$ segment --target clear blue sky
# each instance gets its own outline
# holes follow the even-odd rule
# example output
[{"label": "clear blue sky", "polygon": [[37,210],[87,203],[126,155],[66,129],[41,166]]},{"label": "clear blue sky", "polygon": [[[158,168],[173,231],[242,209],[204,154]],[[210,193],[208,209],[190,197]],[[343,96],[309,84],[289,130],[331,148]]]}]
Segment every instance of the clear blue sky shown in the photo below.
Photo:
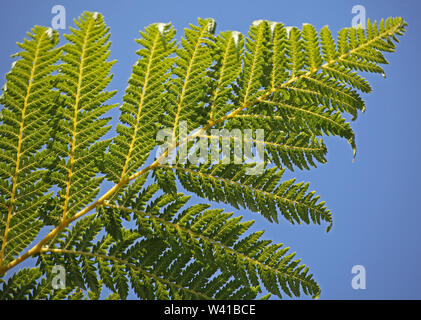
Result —
[{"label": "clear blue sky", "polygon": [[[292,226],[281,220],[280,224],[270,224],[258,215],[246,211],[240,212],[247,220],[256,219],[255,229],[265,229],[267,238],[287,244],[309,265],[322,289],[321,299],[420,299],[421,269],[421,252],[420,241],[421,211],[419,206],[421,173],[417,164],[420,158],[420,105],[416,96],[419,89],[420,62],[421,2],[415,0],[371,1],[334,0],[328,1],[297,0],[221,1],[92,1],[0,0],[0,35],[1,39],[0,66],[1,86],[12,61],[10,55],[17,51],[16,41],[22,41],[25,34],[34,24],[51,25],[51,8],[59,3],[66,8],[67,25],[84,10],[98,11],[104,14],[107,23],[111,28],[111,58],[119,60],[112,70],[115,75],[109,88],[120,90],[114,101],[121,102],[121,97],[133,64],[136,60],[135,52],[137,47],[133,39],[138,37],[138,30],[151,23],[172,21],[180,35],[188,23],[195,23],[197,18],[214,17],[217,22],[217,31],[237,30],[245,34],[253,20],[262,19],[281,21],[288,25],[300,26],[304,22],[312,23],[319,29],[326,24],[335,32],[341,28],[350,26],[353,15],[350,11],[354,5],[360,4],[365,6],[368,19],[377,19],[390,16],[402,16],[409,24],[408,31],[398,47],[397,53],[386,56],[391,63],[385,67],[387,78],[379,76],[368,76],[375,92],[365,96],[368,110],[353,124],[357,137],[358,155],[353,164],[351,149],[346,142],[338,139],[326,139],[328,146],[328,163],[310,171],[295,173],[299,181],[310,181],[312,190],[316,190],[327,203],[333,214],[334,224],[331,233],[324,233],[325,226]],[[363,265],[367,272],[367,290],[353,290],[351,286],[351,269],[353,265]]]}]

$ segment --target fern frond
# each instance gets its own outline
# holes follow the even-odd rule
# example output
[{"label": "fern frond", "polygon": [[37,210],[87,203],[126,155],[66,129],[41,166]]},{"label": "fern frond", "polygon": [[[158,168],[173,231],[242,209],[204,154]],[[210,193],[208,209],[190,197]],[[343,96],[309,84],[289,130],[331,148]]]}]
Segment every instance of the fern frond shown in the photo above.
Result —
[{"label": "fern frond", "polygon": [[[367,108],[359,93],[371,92],[371,85],[357,71],[365,71],[385,74],[381,66],[387,62],[383,52],[394,52],[396,39],[405,32],[406,23],[401,17],[366,23],[368,28],[346,28],[340,31],[336,41],[326,26],[318,33],[313,26],[285,27],[282,23],[260,20],[253,23],[246,38],[234,30],[214,35],[215,23],[214,19],[201,19],[185,31],[179,48],[174,40],[175,30],[168,24],[152,24],[141,33],[139,55],[124,96],[117,136],[111,141],[102,139],[110,127],[105,114],[115,106],[106,104],[115,93],[106,91],[111,75],[109,30],[100,14],[85,12],[65,36],[68,41],[62,49],[55,49],[58,35],[50,29],[37,26],[20,46],[23,50],[9,74],[0,101],[4,106],[0,115],[0,276],[30,257],[37,257],[36,268],[20,270],[7,281],[0,279],[0,299],[98,299],[105,287],[112,292],[107,299],[126,299],[132,291],[141,299],[250,299],[258,297],[262,287],[278,296],[320,295],[320,289],[307,268],[285,246],[261,239],[263,232],[248,232],[252,222],[203,204],[188,206],[189,197],[178,192],[179,185],[200,197],[260,213],[271,222],[278,222],[280,215],[292,224],[327,223],[327,232],[333,227],[331,213],[307,183],[296,183],[295,179],[281,181],[285,170],[306,169],[326,161],[326,147],[321,137],[329,134],[347,139],[356,154],[355,136],[347,117],[355,118]],[[249,156],[235,148],[224,152],[230,161],[214,164],[213,151],[205,144],[205,163],[193,164],[203,146],[201,139],[219,140],[220,136],[212,130],[247,130],[247,136],[229,136],[231,146],[263,146],[265,160],[249,164]],[[170,149],[146,166],[146,161],[157,145],[156,136],[165,126],[172,132]],[[51,290],[52,267],[56,265],[66,266],[66,289]],[[36,237],[43,226],[52,226],[52,230],[30,249],[21,253]],[[98,198],[100,184],[105,178],[116,183]],[[179,160],[185,146],[197,148],[188,156],[189,164]],[[164,161],[175,152],[177,163]],[[258,129],[264,129],[264,138],[259,138]],[[184,137],[184,121],[190,134]],[[63,64],[56,65],[61,56]]]},{"label": "fern frond", "polygon": [[[198,204],[189,208],[174,217],[165,212],[160,215],[145,212],[135,209],[110,205],[110,207],[121,211],[133,212],[137,216],[138,224],[144,227],[144,223],[150,223],[153,229],[153,236],[158,235],[170,242],[177,243],[185,249],[195,253],[194,258],[201,260],[205,263],[212,255],[223,272],[227,272],[238,275],[250,286],[259,286],[259,277],[269,291],[279,296],[282,290],[289,295],[293,296],[288,286],[294,291],[294,295],[299,296],[299,286],[303,289],[305,293],[315,296],[320,295],[320,289],[310,275],[306,273],[296,272],[295,267],[299,261],[291,262],[295,254],[287,254],[289,248],[281,248],[282,244],[273,246],[270,241],[261,240],[262,232],[253,233],[245,237],[241,237],[252,225],[254,221],[241,222],[241,217],[232,217],[232,213],[225,213],[220,210],[207,210],[209,205]],[[210,286],[206,294],[210,295],[214,294],[219,295],[215,291],[218,287]],[[272,277],[274,283],[265,283],[265,276]],[[147,220],[139,223],[140,219]]]},{"label": "fern frond", "polygon": [[55,76],[50,75],[58,68],[55,64],[60,57],[61,49],[56,49],[58,34],[51,29],[37,26],[32,29],[32,33],[28,33],[29,38],[18,44],[22,51],[16,54],[19,59],[13,63],[11,71],[6,75],[6,81],[0,101],[4,107],[2,111],[2,121],[0,129],[0,267],[9,262],[27,246],[38,234],[42,226],[37,209],[49,195],[45,195],[51,185],[47,182],[46,171],[42,169],[50,150],[44,150],[53,130],[49,125],[51,108],[57,96],[53,91]]},{"label": "fern frond", "polygon": [[0,284],[2,284],[2,288],[0,288],[0,300],[27,300],[31,295],[32,291],[36,288],[37,284],[37,280],[41,277],[42,274],[39,268],[25,268],[18,271],[11,277],[6,281],[0,278]]},{"label": "fern frond", "polygon": [[236,208],[242,207],[261,214],[270,221],[278,222],[278,212],[291,223],[311,222],[319,224],[323,221],[328,223],[327,232],[332,228],[332,219],[330,211],[326,208],[324,202],[318,202],[319,196],[314,196],[314,191],[307,192],[309,184],[300,183],[294,184],[295,179],[288,180],[280,183],[284,170],[274,168],[266,169],[261,175],[247,175],[247,169],[250,169],[251,165],[221,164],[205,164],[198,166],[189,164],[184,166],[167,165],[159,164],[158,168],[169,170],[174,170],[182,186],[187,190],[207,199],[230,204]]},{"label": "fern frond", "polygon": [[353,130],[350,125],[340,113],[332,109],[323,106],[303,105],[299,103],[265,101],[266,107],[272,109],[273,115],[265,115],[242,113],[233,117],[233,119],[240,119],[249,122],[255,121],[262,126],[271,126],[271,128],[284,128],[294,132],[306,132],[310,135],[318,136],[327,135],[339,136],[348,140],[354,151],[356,150],[355,139],[355,135]]},{"label": "fern frond", "polygon": [[[100,282],[124,299],[131,288],[140,299],[250,299],[256,297],[262,284],[271,292],[281,297],[283,292],[290,296],[298,296],[302,293],[316,297],[320,294],[320,288],[299,260],[294,259],[294,253],[288,253],[289,249],[261,239],[263,232],[258,232],[243,236],[254,222],[241,222],[241,217],[232,217],[232,213],[226,213],[219,209],[209,209],[209,205],[201,204],[182,209],[186,205],[189,198],[182,194],[154,196],[159,188],[155,184],[142,188],[136,195],[128,191],[123,193],[111,203],[106,203],[100,209],[99,220],[90,215],[78,222],[72,230],[60,236],[52,246],[42,250],[39,259],[41,270],[46,269],[48,265],[61,264],[72,267],[68,281],[68,286],[97,291]],[[121,236],[116,238],[109,234],[95,241],[108,222],[108,215],[116,215],[136,222],[137,229],[128,230],[123,228]],[[121,206],[123,202],[132,204],[132,208]],[[132,197],[131,203],[127,201],[127,197]]]},{"label": "fern frond", "polygon": [[117,130],[118,136],[116,136],[108,154],[105,169],[111,180],[117,183],[141,167],[156,144],[157,124],[164,113],[162,95],[164,91],[164,86],[170,76],[168,72],[173,62],[173,58],[169,58],[175,50],[174,29],[171,24],[151,24],[141,33],[142,37],[137,42],[143,47],[136,52],[140,57],[133,69],[126,92],[123,98],[124,102],[120,109],[122,113],[120,119],[123,124],[117,124]]},{"label": "fern frond", "polygon": [[215,26],[215,22],[212,18],[204,19],[198,18],[198,26],[190,25],[190,29],[186,28],[184,36],[181,40],[181,46],[176,52],[175,66],[171,71],[176,77],[170,79],[167,89],[166,103],[165,106],[166,115],[163,119],[163,125],[172,130],[172,144],[178,142],[179,133],[178,131],[180,122],[186,121],[188,130],[194,129],[199,127],[207,122],[208,118],[209,107],[205,107],[207,84],[209,80],[206,76],[208,69],[213,61],[210,49],[214,46],[214,39],[213,35]]},{"label": "fern frond", "polygon": [[271,91],[275,91],[282,83],[286,81],[289,75],[288,65],[288,61],[285,57],[287,50],[287,43],[288,37],[287,30],[282,23],[273,22],[269,22],[271,33],[269,45],[268,62],[268,67],[270,71],[270,75],[269,80],[267,85],[266,83],[266,88]]},{"label": "fern frond", "polygon": [[[310,126],[306,124],[306,117],[300,116],[300,121],[294,121],[294,112],[281,112],[282,116],[267,116],[259,114],[241,114],[237,115],[230,120],[225,127],[232,134],[236,128],[242,128],[242,130],[250,130],[250,136],[236,137],[233,133],[230,139],[246,146],[246,143],[256,146],[261,143],[265,150],[264,156],[267,162],[275,163],[279,168],[286,167],[293,172],[295,166],[301,169],[309,169],[311,166],[316,167],[316,162],[325,163],[326,161],[325,157],[327,150],[321,138],[319,142],[316,136],[322,132],[319,127],[319,121],[312,121],[311,117],[307,117]],[[264,130],[264,135],[263,140],[257,139],[256,130]],[[208,139],[213,139],[219,142],[221,136],[199,135]],[[329,129],[329,125],[323,127]],[[311,126],[314,122],[315,125]]]},{"label": "fern frond", "polygon": [[[312,25],[304,25],[302,31],[295,27],[285,27],[280,23],[270,22],[272,39],[264,48],[262,54],[266,57],[257,70],[264,69],[269,71],[257,87],[259,91],[252,100],[245,103],[237,100],[238,107],[215,121],[205,129],[213,127],[223,128],[226,122],[239,116],[246,117],[270,116],[278,118],[280,129],[294,128],[298,131],[310,129],[312,133],[320,136],[322,132],[345,137],[356,153],[354,134],[349,124],[342,116],[349,113],[355,119],[359,111],[365,111],[365,103],[355,89],[365,92],[371,92],[370,84],[354,71],[366,71],[384,73],[381,64],[388,63],[381,51],[392,52],[395,48],[393,41],[397,41],[396,35],[403,35],[407,23],[401,18],[389,18],[377,25],[369,22],[367,30],[351,28],[344,28],[339,32],[337,46],[327,26],[321,29],[319,36]],[[298,116],[290,117],[291,111],[306,115],[304,121]],[[262,31],[266,24],[261,25]],[[249,38],[249,42],[255,38]],[[315,121],[309,119],[320,119]]]},{"label": "fern frond", "polygon": [[[310,169],[309,165],[316,167],[315,160],[322,163],[326,162],[325,156],[327,151],[325,146],[322,141],[319,142],[315,137],[304,133],[299,134],[283,132],[274,132],[268,127],[265,128],[266,135],[264,140],[259,140],[255,137],[251,136],[248,140],[252,145],[263,144],[265,149],[265,157],[267,157],[280,168],[284,166],[293,171],[295,166],[301,169]],[[221,136],[215,136],[202,134],[197,136],[200,138],[204,138],[210,141],[214,140],[219,142]],[[244,142],[242,137],[231,136],[230,140],[236,143],[242,144]],[[246,122],[241,119],[236,124],[246,129],[250,123],[241,125]],[[268,121],[263,124],[266,125],[270,122]],[[273,121],[270,123],[274,123],[277,121]]]},{"label": "fern frond", "polygon": [[241,71],[244,42],[244,38],[241,33],[234,31],[223,32],[216,37],[213,56],[216,61],[215,65],[211,66],[212,69],[210,73],[209,89],[210,101],[209,121],[211,122],[225,115],[233,106],[229,101],[232,94],[233,86]]},{"label": "fern frond", "polygon": [[[85,293],[80,290],[80,288],[69,286],[63,289],[52,289],[52,285],[54,274],[50,272],[44,276],[40,268],[34,267],[36,268],[25,268],[18,271],[10,278],[7,281],[0,279],[0,283],[2,283],[2,287],[0,287],[0,299],[3,300],[63,300],[67,299],[72,300],[80,300],[85,297]],[[89,297],[92,299],[98,298],[98,296],[89,291]]]},{"label": "fern frond", "polygon": [[261,86],[262,88],[265,68],[265,58],[267,54],[269,38],[269,24],[265,21],[259,20],[254,22],[249,31],[249,36],[246,40],[245,45],[246,49],[243,62],[244,64],[241,74],[238,80],[239,84],[239,87],[236,101],[241,105],[245,105],[251,101],[254,101],[259,95]]},{"label": "fern frond", "polygon": [[109,48],[111,44],[109,31],[101,14],[86,12],[75,23],[78,29],[70,28],[71,33],[64,36],[70,42],[64,46],[63,64],[60,65],[61,78],[56,87],[62,92],[58,113],[60,131],[56,133],[52,147],[59,157],[54,161],[55,169],[51,176],[53,181],[60,189],[57,196],[60,200],[58,204],[57,217],[63,221],[91,202],[98,193],[100,184],[103,178],[97,177],[99,170],[98,159],[102,159],[109,142],[105,140],[99,141],[111,128],[107,124],[111,118],[100,118],[115,105],[104,105],[116,92],[103,91],[111,80],[110,70],[115,61],[107,61],[110,53]]}]

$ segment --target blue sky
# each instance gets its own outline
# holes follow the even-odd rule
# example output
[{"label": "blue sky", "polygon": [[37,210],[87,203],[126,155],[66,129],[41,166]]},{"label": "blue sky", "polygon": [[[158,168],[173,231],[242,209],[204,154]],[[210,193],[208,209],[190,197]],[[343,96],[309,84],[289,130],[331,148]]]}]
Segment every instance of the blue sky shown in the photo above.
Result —
[{"label": "blue sky", "polygon": [[[109,88],[120,90],[113,102],[119,102],[136,58],[137,46],[133,39],[139,36],[138,30],[151,23],[172,21],[180,35],[188,23],[195,23],[198,17],[213,17],[217,22],[217,31],[236,30],[246,34],[252,20],[261,19],[281,21],[285,24],[300,26],[304,21],[313,24],[318,29],[327,24],[335,34],[341,27],[350,27],[353,16],[351,9],[355,4],[365,5],[367,17],[373,20],[393,16],[402,16],[410,26],[396,53],[386,56],[391,64],[384,67],[387,77],[367,75],[374,90],[370,95],[364,95],[368,109],[352,125],[356,133],[358,153],[355,162],[352,162],[352,151],[346,141],[330,138],[325,140],[328,146],[328,162],[314,170],[292,173],[300,181],[309,181],[312,187],[326,202],[333,215],[334,223],[332,231],[326,234],[324,226],[292,226],[281,220],[279,224],[271,224],[257,214],[246,211],[239,212],[248,220],[256,219],[254,230],[266,230],[265,237],[289,245],[310,268],[322,289],[321,299],[420,299],[421,269],[420,229],[421,219],[419,204],[419,188],[421,173],[417,166],[420,156],[420,138],[419,121],[421,113],[416,95],[419,89],[420,66],[419,62],[421,23],[419,17],[421,2],[415,0],[361,1],[339,0],[325,1],[297,0],[220,1],[56,1],[2,0],[0,4],[0,35],[1,39],[0,62],[1,86],[12,61],[11,55],[17,51],[16,41],[21,41],[32,25],[51,25],[51,8],[58,3],[66,8],[67,26],[84,10],[101,11],[111,29],[111,58],[119,60],[112,70],[115,76]],[[351,285],[353,265],[364,265],[367,273],[367,286],[365,290],[354,290]]]}]

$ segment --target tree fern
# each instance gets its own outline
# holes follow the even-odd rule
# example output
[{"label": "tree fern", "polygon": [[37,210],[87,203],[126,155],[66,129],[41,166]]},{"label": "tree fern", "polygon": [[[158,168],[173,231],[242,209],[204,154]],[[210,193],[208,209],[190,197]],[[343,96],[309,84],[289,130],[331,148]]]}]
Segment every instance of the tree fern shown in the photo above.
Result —
[{"label": "tree fern", "polygon": [[[253,22],[246,37],[237,31],[217,32],[214,19],[198,19],[198,24],[186,28],[179,44],[175,39],[176,30],[168,23],[152,24],[140,32],[138,55],[120,106],[120,121],[111,140],[102,139],[110,129],[105,114],[116,106],[106,103],[116,92],[105,90],[111,81],[110,34],[101,13],[84,12],[65,37],[66,43],[58,48],[58,34],[47,28],[35,26],[20,47],[3,89],[0,134],[0,246],[0,276],[12,273],[8,280],[0,279],[0,298],[5,299],[125,299],[132,293],[142,299],[244,299],[265,298],[264,291],[279,297],[320,296],[321,290],[308,268],[286,246],[262,239],[263,232],[249,232],[252,222],[205,203],[190,206],[188,192],[202,198],[259,213],[272,222],[325,224],[328,232],[332,226],[332,213],[307,183],[283,179],[286,170],[306,170],[326,162],[327,148],[322,139],[326,134],[345,138],[356,153],[355,136],[347,118],[355,119],[367,107],[359,92],[371,93],[371,85],[357,72],[362,71],[384,74],[381,64],[388,63],[382,52],[394,52],[398,36],[404,35],[406,24],[400,17],[367,23],[367,29],[347,28],[340,30],[336,41],[326,26],[319,31],[305,23],[301,29],[263,20]],[[255,148],[263,146],[264,163],[250,163],[245,155],[231,150],[225,155],[229,161],[211,162],[214,149],[202,141],[222,142],[222,132],[231,133],[238,129],[249,132],[248,137],[228,135],[230,146],[243,143]],[[53,267],[59,265],[66,267],[66,288],[52,288]],[[31,257],[36,258],[36,267],[14,270],[17,265]],[[205,152],[204,161],[191,162],[201,147]],[[162,129],[169,134],[169,144],[157,138]],[[100,190],[103,180],[114,184],[109,190]],[[193,150],[185,160],[181,157],[187,147]],[[256,130],[263,130],[264,138],[259,137]],[[157,152],[165,144],[168,148],[161,153]],[[31,244],[39,234],[42,240]],[[256,165],[262,170],[250,172]]]}]

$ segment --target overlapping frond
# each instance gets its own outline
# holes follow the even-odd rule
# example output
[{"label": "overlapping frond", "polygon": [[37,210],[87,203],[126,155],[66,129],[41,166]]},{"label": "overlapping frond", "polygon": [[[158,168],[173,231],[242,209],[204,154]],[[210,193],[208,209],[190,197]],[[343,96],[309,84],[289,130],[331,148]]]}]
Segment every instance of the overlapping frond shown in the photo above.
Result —
[{"label": "overlapping frond", "polygon": [[172,131],[173,144],[178,143],[179,129],[180,123],[185,121],[189,131],[199,127],[207,122],[209,115],[209,105],[205,105],[207,89],[207,84],[209,80],[206,76],[207,72],[213,61],[211,52],[214,45],[214,39],[213,35],[215,28],[215,22],[212,18],[204,19],[198,18],[198,25],[190,25],[190,29],[186,28],[184,36],[181,40],[181,47],[176,50],[175,67],[170,70],[173,75],[167,87],[165,109],[166,115],[163,119],[163,125]]},{"label": "overlapping frond", "polygon": [[[350,114],[355,120],[359,111],[365,111],[365,104],[357,91],[371,92],[370,84],[356,71],[364,71],[384,73],[380,65],[388,62],[381,53],[394,51],[398,35],[403,35],[406,25],[402,18],[389,18],[377,24],[368,22],[366,31],[361,28],[345,28],[339,32],[336,44],[328,28],[324,26],[319,34],[310,24],[304,24],[302,30],[295,27],[284,27],[281,23],[258,21],[258,25],[261,30],[269,30],[271,35],[260,51],[266,57],[259,67],[267,70],[260,84],[256,84],[256,99],[243,103],[239,99],[238,108],[221,119],[225,121],[240,117],[255,117],[264,116],[271,120],[276,117],[279,129],[294,128],[297,132],[308,131],[315,135],[330,134],[346,138],[356,152],[354,133],[345,117]],[[256,41],[256,36],[252,33],[249,42]],[[251,57],[252,47],[245,57]],[[251,31],[256,30],[256,26],[252,26]],[[219,126],[222,124],[216,121]]]},{"label": "overlapping frond", "polygon": [[57,69],[56,63],[60,56],[61,50],[56,48],[58,40],[58,34],[52,29],[36,26],[24,41],[18,44],[22,51],[14,55],[18,60],[13,63],[11,71],[6,75],[6,81],[0,101],[4,107],[1,111],[0,140],[0,267],[9,262],[27,246],[37,235],[43,225],[38,218],[37,208],[50,195],[46,194],[51,185],[45,179],[46,171],[42,169],[46,158],[51,151],[44,148],[51,135],[52,129],[49,123],[51,116],[51,110],[57,95],[53,91],[55,76],[50,75]]},{"label": "overlapping frond", "polygon": [[75,23],[77,28],[70,28],[71,33],[64,36],[69,42],[63,47],[63,62],[60,66],[60,79],[57,86],[61,93],[57,110],[58,128],[52,147],[58,157],[52,161],[53,169],[51,181],[59,187],[58,200],[55,212],[50,213],[57,219],[56,224],[73,215],[79,210],[90,203],[98,193],[100,184],[103,179],[97,176],[103,155],[109,143],[105,140],[99,141],[110,128],[107,124],[111,118],[100,117],[115,106],[105,104],[115,93],[104,90],[111,80],[110,70],[115,61],[107,61],[110,54],[109,28],[105,24],[102,15],[97,13],[85,12]]},{"label": "overlapping frond", "polygon": [[225,115],[228,111],[234,107],[230,99],[232,96],[233,87],[241,71],[244,42],[244,38],[242,34],[236,31],[227,31],[222,33],[216,37],[216,42],[214,47],[213,58],[215,60],[215,64],[211,66],[211,70],[209,73],[209,81],[208,85],[209,95],[209,100],[208,104],[210,105],[209,120],[211,122]]},{"label": "overlapping frond", "polygon": [[[301,121],[295,121],[293,113],[291,111],[289,120],[287,114],[280,116],[267,116],[260,114],[247,114],[237,115],[233,118],[223,127],[231,133],[238,128],[242,128],[243,131],[249,130],[251,137],[240,137],[240,139],[233,134],[231,138],[245,144],[249,142],[256,147],[260,142],[266,151],[264,158],[259,160],[273,163],[280,168],[285,166],[293,172],[295,167],[302,169],[310,169],[310,166],[317,167],[317,162],[322,163],[326,163],[326,157],[327,149],[321,138],[317,140],[317,133],[321,133],[320,131],[310,130],[306,124],[306,119],[310,121],[314,120],[304,112],[304,116],[300,117]],[[264,134],[263,139],[257,139],[256,130],[263,130]],[[222,137],[212,136],[208,136],[208,139],[219,139]]]},{"label": "overlapping frond", "polygon": [[159,23],[148,26],[137,41],[142,47],[137,53],[140,58],[134,66],[123,100],[124,102],[120,109],[122,113],[120,117],[121,124],[117,124],[117,134],[109,151],[105,169],[110,179],[117,183],[141,167],[156,144],[156,133],[159,128],[158,124],[164,113],[163,100],[164,87],[170,75],[168,71],[174,62],[171,56],[175,51],[174,28],[169,24]]},{"label": "overlapping frond", "polygon": [[249,174],[246,170],[253,170],[256,164],[241,165],[235,164],[203,164],[198,166],[190,164],[182,166],[160,164],[157,170],[165,171],[156,177],[159,185],[168,184],[167,180],[160,181],[159,177],[171,175],[174,179],[176,174],[182,186],[187,190],[207,199],[230,204],[236,208],[242,207],[260,213],[270,221],[278,222],[278,213],[292,223],[311,222],[319,224],[323,221],[328,223],[327,232],[332,227],[332,217],[324,202],[319,202],[319,196],[315,196],[315,191],[308,192],[309,183],[295,183],[295,178],[281,182],[284,171],[277,168],[266,168],[262,174]]},{"label": "overlapping frond", "polygon": [[[141,299],[255,299],[263,286],[270,292],[280,297],[284,293],[290,296],[298,296],[302,293],[316,297],[320,294],[320,289],[306,267],[300,264],[300,259],[294,259],[295,253],[290,253],[289,248],[261,239],[263,232],[245,234],[254,222],[241,222],[241,217],[232,217],[232,213],[227,213],[220,209],[210,209],[208,204],[200,204],[184,208],[189,198],[183,194],[169,195],[157,195],[158,185],[141,186],[144,181],[123,193],[111,203],[106,203],[99,210],[99,219],[89,216],[78,222],[71,231],[61,235],[52,246],[43,250],[39,258],[40,269],[45,270],[56,264],[68,266],[68,285],[72,288],[80,288],[98,293],[103,283],[110,291],[118,293],[120,298],[127,298],[130,289]],[[122,231],[117,235],[109,232],[97,241],[102,229],[112,226]],[[123,220],[135,221],[135,228],[131,229],[120,228]],[[113,223],[109,221],[111,216],[118,217]]]}]

